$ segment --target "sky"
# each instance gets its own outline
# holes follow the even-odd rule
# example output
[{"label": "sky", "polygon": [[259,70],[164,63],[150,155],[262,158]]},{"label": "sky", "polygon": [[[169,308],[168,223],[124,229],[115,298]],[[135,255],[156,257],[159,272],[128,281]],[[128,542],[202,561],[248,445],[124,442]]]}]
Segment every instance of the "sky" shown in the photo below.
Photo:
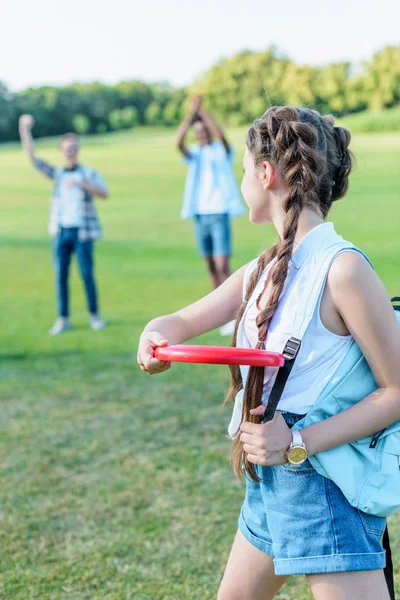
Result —
[{"label": "sky", "polygon": [[400,45],[400,0],[302,0],[262,0],[63,0],[1,0],[0,79],[14,92],[29,86],[68,84],[74,81],[99,81],[110,83],[133,79],[145,81],[167,81],[177,87],[190,84],[217,61],[245,49],[262,51],[272,44],[298,64],[320,65],[335,61],[348,60],[356,65],[386,45]]}]

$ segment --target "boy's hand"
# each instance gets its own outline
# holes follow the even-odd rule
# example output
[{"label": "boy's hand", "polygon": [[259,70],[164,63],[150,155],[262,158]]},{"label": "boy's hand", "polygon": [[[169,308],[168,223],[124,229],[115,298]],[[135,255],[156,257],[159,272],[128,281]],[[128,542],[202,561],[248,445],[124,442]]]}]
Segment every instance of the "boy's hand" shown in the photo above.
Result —
[{"label": "boy's hand", "polygon": [[35,123],[35,120],[33,116],[28,114],[25,114],[20,116],[19,121],[19,125],[21,129],[24,129],[30,131],[33,127]]}]

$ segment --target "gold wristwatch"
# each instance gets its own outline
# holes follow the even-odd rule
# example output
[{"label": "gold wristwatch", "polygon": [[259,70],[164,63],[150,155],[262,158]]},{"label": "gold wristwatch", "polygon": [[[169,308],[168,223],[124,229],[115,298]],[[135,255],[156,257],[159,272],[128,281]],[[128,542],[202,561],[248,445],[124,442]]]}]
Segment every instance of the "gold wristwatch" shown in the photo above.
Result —
[{"label": "gold wristwatch", "polygon": [[286,460],[289,464],[294,466],[298,466],[302,464],[306,461],[308,456],[306,448],[301,435],[298,430],[291,430],[292,434],[292,442],[289,447],[285,455]]}]

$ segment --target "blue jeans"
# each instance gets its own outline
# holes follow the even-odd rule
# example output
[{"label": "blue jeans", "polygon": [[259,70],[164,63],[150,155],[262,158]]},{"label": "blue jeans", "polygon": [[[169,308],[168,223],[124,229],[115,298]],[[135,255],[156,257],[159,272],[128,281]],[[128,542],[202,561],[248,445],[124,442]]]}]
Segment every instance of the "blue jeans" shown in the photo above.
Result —
[{"label": "blue jeans", "polygon": [[61,228],[59,235],[53,238],[53,261],[56,278],[56,286],[58,305],[58,314],[62,317],[69,317],[69,301],[68,278],[72,252],[76,252],[79,268],[86,292],[87,304],[89,312],[96,315],[98,311],[97,292],[94,276],[93,251],[93,241],[79,241],[78,232],[78,228]]},{"label": "blue jeans", "polygon": [[[336,484],[318,474],[311,464],[307,459],[301,466],[256,466],[256,472],[262,481],[256,482],[246,478],[246,495],[239,519],[239,528],[248,541],[254,546],[274,559],[275,575],[311,574],[381,569],[385,568],[385,554],[380,541],[386,527],[386,519],[364,513],[351,506]],[[303,416],[285,412],[281,412],[289,428]]]}]

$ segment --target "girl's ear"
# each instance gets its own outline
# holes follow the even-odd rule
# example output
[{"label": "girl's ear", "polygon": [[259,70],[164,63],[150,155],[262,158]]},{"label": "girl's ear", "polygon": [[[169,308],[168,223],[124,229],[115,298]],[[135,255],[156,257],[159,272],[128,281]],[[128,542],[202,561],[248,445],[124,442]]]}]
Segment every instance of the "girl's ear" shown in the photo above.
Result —
[{"label": "girl's ear", "polygon": [[264,161],[261,166],[261,175],[262,183],[264,191],[270,189],[275,182],[276,178],[276,170],[274,165],[268,161]]}]

